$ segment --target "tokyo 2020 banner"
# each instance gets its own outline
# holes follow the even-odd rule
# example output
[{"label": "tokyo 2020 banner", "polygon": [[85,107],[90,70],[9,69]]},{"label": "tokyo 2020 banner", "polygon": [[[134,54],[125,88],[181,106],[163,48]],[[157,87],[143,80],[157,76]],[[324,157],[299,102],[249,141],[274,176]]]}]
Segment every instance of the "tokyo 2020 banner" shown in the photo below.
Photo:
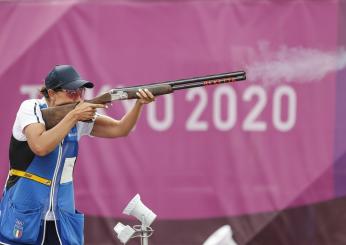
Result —
[{"label": "tokyo 2020 banner", "polygon": [[[137,1],[33,1],[5,1],[0,3],[0,73],[1,95],[0,181],[4,185],[8,171],[8,150],[12,127],[16,113],[22,100],[39,97],[38,91],[47,73],[55,64],[71,64],[87,79],[95,83],[95,88],[87,92],[86,97],[90,98],[114,88],[241,70],[247,71],[247,80],[242,82],[184,90],[159,97],[144,109],[137,125],[128,137],[109,140],[90,137],[82,138],[74,177],[77,208],[86,215],[85,244],[120,244],[112,228],[119,222],[137,224],[135,220],[122,214],[123,209],[135,194],[139,193],[144,203],[157,214],[150,243],[164,245],[201,245],[215,230],[226,224],[231,226],[234,240],[239,244],[346,244],[345,198],[346,190],[346,125],[345,100],[346,35],[343,27],[346,19],[346,2],[329,0],[315,1],[239,1],[235,0]],[[119,119],[131,108],[134,101],[126,100],[113,103],[110,108],[98,112]],[[128,244],[137,244],[134,239]]]}]

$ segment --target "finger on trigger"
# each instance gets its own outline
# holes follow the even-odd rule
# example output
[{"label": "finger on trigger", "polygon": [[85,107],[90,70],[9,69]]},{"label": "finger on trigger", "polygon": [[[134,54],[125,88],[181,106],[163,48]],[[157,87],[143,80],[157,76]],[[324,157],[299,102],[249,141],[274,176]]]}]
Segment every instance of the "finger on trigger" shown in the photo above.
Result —
[{"label": "finger on trigger", "polygon": [[92,107],[95,108],[104,108],[107,106],[104,104],[92,104]]}]

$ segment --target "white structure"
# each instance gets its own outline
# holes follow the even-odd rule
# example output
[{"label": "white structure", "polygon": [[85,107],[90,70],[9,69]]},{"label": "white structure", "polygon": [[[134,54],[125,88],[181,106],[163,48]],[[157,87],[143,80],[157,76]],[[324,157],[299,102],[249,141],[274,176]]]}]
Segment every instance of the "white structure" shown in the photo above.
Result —
[{"label": "white structure", "polygon": [[133,216],[138,219],[141,223],[141,225],[136,225],[132,228],[126,224],[126,226],[120,222],[113,228],[116,233],[119,240],[125,245],[131,238],[137,237],[141,237],[141,245],[148,245],[148,238],[153,234],[153,230],[150,226],[156,218],[158,216],[154,212],[147,207],[141,202],[139,193],[127,204],[127,205],[123,211],[123,213],[129,215]]},{"label": "white structure", "polygon": [[156,215],[153,211],[148,208],[141,202],[139,193],[128,203],[128,204],[123,211],[124,214],[130,215],[135,217],[140,221],[142,222],[142,225],[149,226],[150,226],[157,216]]},{"label": "white structure", "polygon": [[237,245],[237,243],[233,240],[232,235],[232,231],[230,225],[224,225],[218,229],[208,237],[208,239],[202,244],[205,245]]},{"label": "white structure", "polygon": [[135,230],[128,225],[124,226],[121,222],[117,222],[119,223],[114,227],[114,231],[115,231],[119,240],[124,244],[126,244],[130,238],[134,235],[135,231]]}]

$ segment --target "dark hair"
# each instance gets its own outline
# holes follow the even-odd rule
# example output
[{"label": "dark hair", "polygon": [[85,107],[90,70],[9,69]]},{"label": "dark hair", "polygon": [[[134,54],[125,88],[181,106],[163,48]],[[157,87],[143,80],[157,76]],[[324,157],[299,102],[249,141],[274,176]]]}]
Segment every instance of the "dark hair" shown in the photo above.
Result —
[{"label": "dark hair", "polygon": [[[42,95],[47,99],[49,99],[48,89],[44,86],[42,86],[40,90],[41,95]],[[56,87],[58,88],[51,89],[56,92],[61,91],[62,91],[62,88],[60,87]]]},{"label": "dark hair", "polygon": [[40,89],[40,91],[41,95],[43,95],[47,100],[49,97],[49,96],[47,88],[44,86],[43,85]]}]

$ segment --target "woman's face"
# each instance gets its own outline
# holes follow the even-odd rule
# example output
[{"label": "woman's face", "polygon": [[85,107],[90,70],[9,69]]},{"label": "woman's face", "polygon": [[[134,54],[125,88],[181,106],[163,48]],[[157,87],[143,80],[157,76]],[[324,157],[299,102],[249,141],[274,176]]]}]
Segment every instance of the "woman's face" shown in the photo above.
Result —
[{"label": "woman's face", "polygon": [[48,91],[51,104],[51,106],[56,106],[64,104],[73,103],[81,101],[84,97],[85,92],[85,88],[83,87],[84,88],[79,88],[75,90],[60,89],[52,90],[51,89]]}]

